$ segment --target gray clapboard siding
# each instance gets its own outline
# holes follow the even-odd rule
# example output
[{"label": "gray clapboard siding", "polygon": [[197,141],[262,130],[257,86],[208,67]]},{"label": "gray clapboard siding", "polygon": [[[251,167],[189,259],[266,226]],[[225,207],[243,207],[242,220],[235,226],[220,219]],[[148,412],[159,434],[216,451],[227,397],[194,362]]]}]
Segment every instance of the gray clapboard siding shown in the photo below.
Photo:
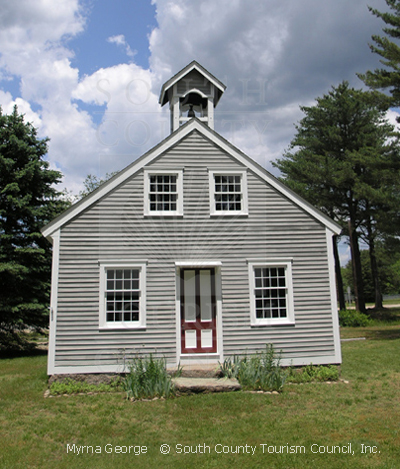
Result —
[{"label": "gray clapboard siding", "polygon": [[[333,356],[334,351],[325,227],[248,170],[248,217],[209,218],[208,170],[217,169],[236,170],[244,167],[197,132],[194,132],[149,165],[153,169],[183,169],[184,218],[171,218],[143,217],[143,170],[61,228],[58,302],[55,356],[55,366],[114,364],[123,349],[132,353],[156,353],[166,357],[171,363],[176,361],[176,297],[175,260],[221,260],[223,355],[251,353],[261,349],[270,341],[288,358],[301,357]],[[125,330],[99,331],[99,260],[123,260],[128,259],[147,260],[146,309],[146,330]],[[293,258],[293,282],[296,325],[290,326],[250,327],[248,271],[246,259],[266,259],[275,257]]]}]

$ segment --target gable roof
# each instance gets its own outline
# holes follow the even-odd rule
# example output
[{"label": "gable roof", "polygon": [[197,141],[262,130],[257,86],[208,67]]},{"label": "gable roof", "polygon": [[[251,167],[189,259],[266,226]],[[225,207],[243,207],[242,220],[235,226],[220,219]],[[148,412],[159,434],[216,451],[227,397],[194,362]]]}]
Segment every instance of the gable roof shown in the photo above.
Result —
[{"label": "gable roof", "polygon": [[49,237],[64,225],[109,193],[163,153],[168,150],[192,132],[197,131],[220,148],[252,171],[264,180],[277,191],[300,207],[314,218],[320,222],[335,234],[340,234],[342,228],[334,221],[290,189],[260,165],[242,152],[216,132],[196,118],[193,118],[139,158],[88,195],[73,205],[43,228],[42,232],[45,237]]},{"label": "gable roof", "polygon": [[226,88],[226,86],[196,61],[193,61],[185,67],[166,82],[164,84],[161,89],[159,101],[162,107],[168,100],[168,90],[175,84],[186,76],[190,72],[195,69],[209,80],[216,88],[215,98],[214,103],[214,107],[215,107]]}]

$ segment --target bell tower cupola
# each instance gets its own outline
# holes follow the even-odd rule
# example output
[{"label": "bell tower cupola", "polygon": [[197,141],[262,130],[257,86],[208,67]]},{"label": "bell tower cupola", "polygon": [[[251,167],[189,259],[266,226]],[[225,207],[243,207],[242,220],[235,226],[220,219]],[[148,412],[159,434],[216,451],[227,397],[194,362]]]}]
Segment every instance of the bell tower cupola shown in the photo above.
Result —
[{"label": "bell tower cupola", "polygon": [[171,132],[175,131],[182,125],[191,119],[195,117],[206,124],[214,130],[214,109],[226,88],[227,87],[195,61],[193,61],[164,84],[161,90],[159,101],[162,107],[169,102],[171,125]]}]

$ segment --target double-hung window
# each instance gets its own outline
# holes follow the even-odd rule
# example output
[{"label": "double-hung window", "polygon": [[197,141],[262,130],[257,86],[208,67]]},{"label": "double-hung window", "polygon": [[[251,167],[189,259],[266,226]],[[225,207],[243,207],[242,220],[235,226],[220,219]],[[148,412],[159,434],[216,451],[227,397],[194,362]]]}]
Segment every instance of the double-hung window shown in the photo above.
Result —
[{"label": "double-hung window", "polygon": [[210,215],[248,215],[247,198],[247,178],[246,171],[209,171],[210,206]]},{"label": "double-hung window", "polygon": [[127,264],[100,264],[100,328],[137,328],[145,326],[145,270],[146,268],[144,264],[131,265]]},{"label": "double-hung window", "polygon": [[292,284],[292,274],[291,261],[281,261],[277,262],[249,262],[249,270],[251,325],[294,324],[294,314]]},{"label": "double-hung window", "polygon": [[144,170],[144,215],[165,216],[183,215],[183,184],[182,180],[183,174],[183,170],[175,171],[162,171]]}]

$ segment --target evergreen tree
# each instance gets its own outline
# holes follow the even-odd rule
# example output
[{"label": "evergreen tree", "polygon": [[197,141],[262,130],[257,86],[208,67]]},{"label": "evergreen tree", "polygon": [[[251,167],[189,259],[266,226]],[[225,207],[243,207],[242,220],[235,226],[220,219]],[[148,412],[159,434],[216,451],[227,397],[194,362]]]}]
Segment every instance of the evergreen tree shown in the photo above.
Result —
[{"label": "evergreen tree", "polygon": [[[275,164],[281,171],[285,179],[285,183],[343,226],[350,238],[355,292],[357,307],[361,312],[365,310],[360,254],[358,241],[363,228],[367,232],[372,246],[379,232],[378,221],[383,218],[382,212],[387,213],[398,209],[393,196],[393,187],[399,186],[399,145],[392,126],[385,120],[383,111],[377,104],[377,95],[350,88],[347,82],[343,82],[321,98],[317,98],[317,105],[310,107],[302,107],[305,116],[296,127],[297,133],[288,151]],[[336,265],[337,276],[340,282],[340,267]]]},{"label": "evergreen tree", "polygon": [[30,123],[26,123],[15,106],[12,114],[4,115],[0,106],[0,328],[9,330],[26,325],[41,327],[47,325],[48,315],[51,269],[51,245],[41,234],[40,229],[68,206],[54,186],[61,179],[61,173],[49,169],[49,164],[42,159],[47,152],[47,139],[41,140],[37,138],[37,131]]},{"label": "evergreen tree", "polygon": [[400,105],[400,47],[392,39],[400,39],[400,0],[385,0],[390,10],[386,12],[381,12],[376,9],[369,7],[369,10],[376,16],[382,19],[387,26],[382,29],[387,36],[372,35],[372,38],[375,44],[370,45],[370,50],[382,57],[381,63],[385,66],[385,68],[368,71],[364,74],[357,75],[369,86],[374,89],[388,90],[392,96],[387,105],[396,107]]}]

